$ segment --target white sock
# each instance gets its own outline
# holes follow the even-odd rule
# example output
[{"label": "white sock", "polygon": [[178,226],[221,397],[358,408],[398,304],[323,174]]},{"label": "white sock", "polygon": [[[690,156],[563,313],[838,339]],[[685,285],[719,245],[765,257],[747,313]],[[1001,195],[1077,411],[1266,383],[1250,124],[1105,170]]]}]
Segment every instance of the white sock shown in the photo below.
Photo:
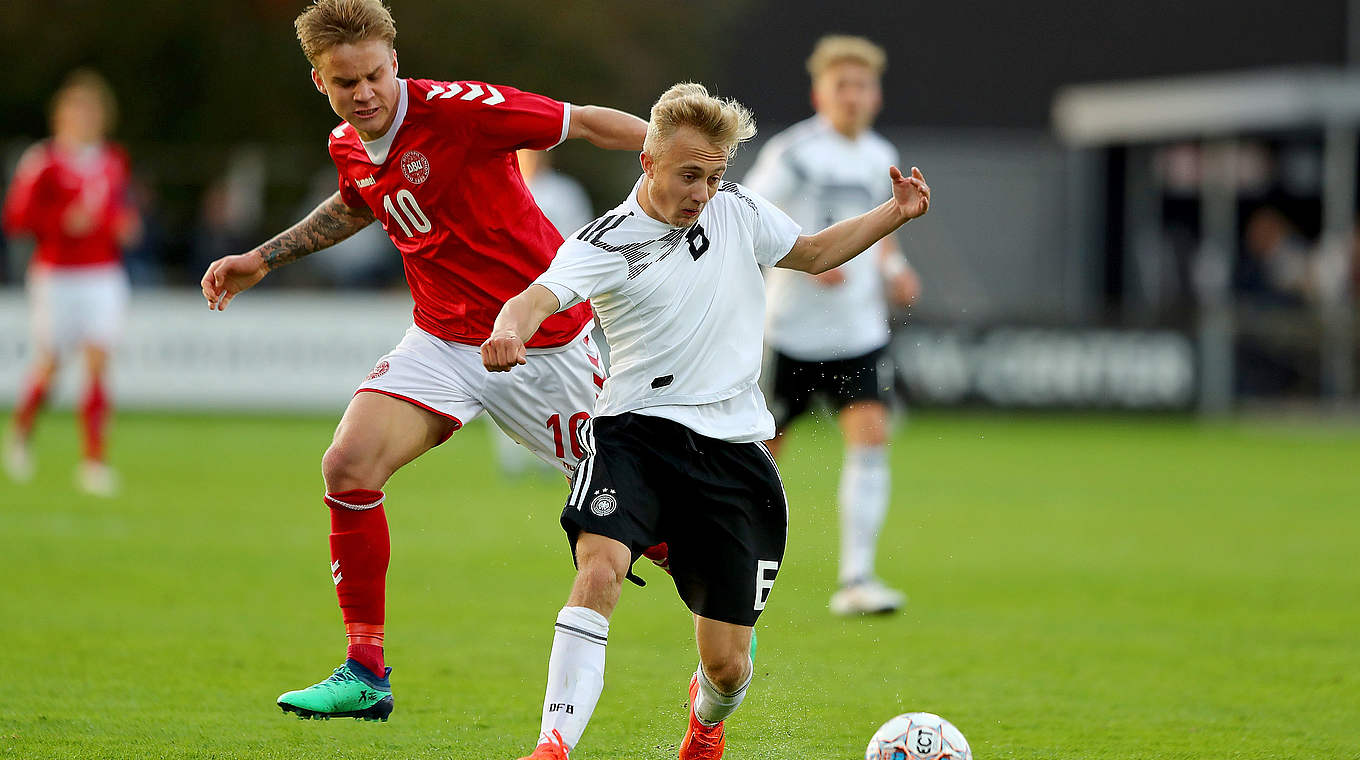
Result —
[{"label": "white sock", "polygon": [[602,691],[609,621],[603,615],[589,608],[568,606],[562,609],[557,618],[548,671],[548,679],[543,709],[539,742],[549,741],[555,729],[569,749],[575,747],[582,736]]},{"label": "white sock", "polygon": [[726,694],[718,690],[709,679],[700,663],[697,673],[698,687],[694,707],[696,716],[703,725],[712,726],[724,720],[734,712],[743,700],[751,681],[753,674],[753,665],[744,683],[734,693]]},{"label": "white sock", "polygon": [[839,490],[841,545],[839,580],[843,584],[871,577],[874,573],[877,541],[887,511],[890,477],[885,446],[852,446],[846,448]]}]

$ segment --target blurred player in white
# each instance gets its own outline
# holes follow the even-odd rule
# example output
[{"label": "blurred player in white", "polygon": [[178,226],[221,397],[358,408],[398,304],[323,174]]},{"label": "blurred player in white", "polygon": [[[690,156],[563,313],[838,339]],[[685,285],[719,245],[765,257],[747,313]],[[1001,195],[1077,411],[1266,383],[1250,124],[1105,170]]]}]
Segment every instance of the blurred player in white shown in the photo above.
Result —
[{"label": "blurred player in white", "polygon": [[91,70],[79,70],[71,74],[53,97],[51,109],[52,138],[32,146],[21,158],[4,206],[3,219],[7,234],[31,234],[37,241],[27,278],[35,356],[5,442],[4,465],[11,478],[23,482],[33,477],[34,463],[29,444],[34,425],[63,358],[78,350],[84,357],[87,378],[79,409],[83,439],[83,459],[77,471],[77,484],[88,493],[107,497],[116,491],[117,478],[105,459],[106,429],[112,406],[106,376],[110,353],[121,333],[129,294],[128,278],[122,263],[122,250],[139,236],[140,224],[131,200],[129,166],[124,150],[106,140],[116,115],[116,101],[107,81]]},{"label": "blurred player in white", "polygon": [[563,236],[578,229],[594,217],[590,199],[581,184],[573,178],[553,169],[550,152],[525,149],[516,152],[521,172],[532,196],[546,217]]},{"label": "blurred player in white", "polygon": [[762,442],[774,434],[774,423],[757,383],[761,365],[764,300],[762,265],[818,273],[844,263],[928,208],[930,191],[917,169],[908,177],[885,165],[892,196],[873,210],[809,235],[766,199],[722,177],[738,144],[756,133],[750,113],[737,102],[712,97],[698,84],[671,87],[653,107],[641,163],[644,173],[623,203],[564,243],[548,270],[504,306],[482,351],[487,370],[529,371],[540,358],[526,355],[525,345],[549,316],[592,298],[614,354],[612,370],[585,433],[587,455],[576,470],[561,521],[571,541],[578,570],[567,604],[557,616],[537,747],[526,760],[564,760],[581,739],[601,692],[610,619],[631,566],[648,548],[665,541],[675,587],[692,613],[700,664],[689,680],[689,725],[679,748],[679,760],[718,760],[725,750],[724,720],[741,704],[754,672],[750,654],[753,627],[768,599],[783,560],[789,512],[775,462]]},{"label": "blurred player in white", "polygon": [[[540,209],[561,235],[565,236],[578,229],[594,216],[589,198],[581,184],[571,177],[553,169],[549,151],[522,149],[516,152],[521,172],[529,190]],[[503,474],[514,477],[530,472],[551,473],[551,469],[497,428],[492,433],[498,464]],[[592,338],[597,341],[596,349],[602,354],[601,359],[607,368],[607,355],[599,344],[599,331],[592,331]]]},{"label": "blurred player in white", "polygon": [[[904,594],[883,584],[875,574],[876,547],[891,496],[887,450],[891,373],[882,370],[889,337],[888,302],[908,306],[921,292],[916,274],[890,235],[866,254],[817,276],[781,268],[768,271],[767,342],[773,354],[765,381],[778,431],[768,445],[778,455],[787,426],[822,396],[836,408],[846,447],[838,495],[841,529],[839,589],[831,598],[830,609],[840,615],[892,612],[905,604]],[[872,208],[887,186],[880,168],[898,163],[897,150],[870,127],[882,105],[880,79],[887,60],[882,49],[865,38],[834,35],[820,39],[807,63],[816,115],[769,138],[744,183],[769,199],[805,227],[816,227]]]},{"label": "blurred player in white", "polygon": [[517,378],[486,373],[478,353],[502,304],[545,270],[562,239],[530,197],[516,163],[516,149],[548,149],[569,138],[584,138],[601,148],[640,149],[646,123],[630,114],[593,106],[578,107],[503,85],[398,78],[393,17],[380,0],[317,0],[295,19],[297,35],[312,69],[311,80],[343,122],[330,133],[329,151],[338,171],[339,191],[293,227],[247,253],[222,258],[211,264],[200,283],[211,308],[220,310],[273,269],[327,247],[378,221],[400,252],[414,303],[414,324],[401,342],[380,360],[352,398],[321,462],[331,522],[331,570],[349,642],[345,661],[326,681],[279,696],[279,707],[303,717],[351,717],[385,720],[394,706],[384,658],[385,582],[391,548],[382,488],[396,470],[445,440],[484,411],[507,433],[568,474],[584,453],[578,435],[604,379],[588,335],[593,313],[585,303],[554,317],[531,345],[536,370]]}]

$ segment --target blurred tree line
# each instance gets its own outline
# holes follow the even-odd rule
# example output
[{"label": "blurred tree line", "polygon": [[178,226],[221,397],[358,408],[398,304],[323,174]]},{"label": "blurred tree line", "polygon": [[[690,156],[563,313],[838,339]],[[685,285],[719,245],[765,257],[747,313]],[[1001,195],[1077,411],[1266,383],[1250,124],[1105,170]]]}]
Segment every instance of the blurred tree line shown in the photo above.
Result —
[{"label": "blurred tree line", "polygon": [[[306,6],[302,0],[243,0],[207,3],[161,0],[110,3],[93,0],[50,0],[7,5],[0,31],[7,73],[8,114],[0,131],[0,144],[32,140],[47,134],[46,109],[51,92],[71,69],[88,65],[106,74],[118,93],[121,108],[115,138],[128,145],[138,167],[156,187],[167,227],[178,231],[192,225],[205,184],[224,171],[235,148],[249,145],[261,151],[269,181],[263,235],[293,220],[310,176],[329,164],[324,138],[338,120],[308,80],[309,66],[296,43],[292,20]],[[538,0],[407,2],[389,0],[397,24],[400,73],[438,79],[473,79],[507,84],[575,103],[610,105],[644,116],[652,101],[667,85],[680,80],[710,81],[731,40],[724,30],[757,0],[698,0],[682,5],[612,0],[545,2]],[[572,144],[553,152],[559,168],[581,179],[601,209],[613,205],[637,169],[636,156]]]}]

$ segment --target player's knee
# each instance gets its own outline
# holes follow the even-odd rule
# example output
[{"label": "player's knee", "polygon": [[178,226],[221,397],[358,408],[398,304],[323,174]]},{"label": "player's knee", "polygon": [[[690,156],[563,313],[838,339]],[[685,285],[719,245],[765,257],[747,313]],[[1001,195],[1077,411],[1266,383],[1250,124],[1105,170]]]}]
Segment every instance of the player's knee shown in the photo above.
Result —
[{"label": "player's knee", "polygon": [[842,426],[848,443],[860,446],[882,446],[887,443],[889,429],[887,409],[880,404],[852,404],[842,411]]},{"label": "player's knee", "polygon": [[627,572],[627,566],[620,567],[606,556],[601,554],[592,554],[580,558],[580,566],[578,570],[578,583],[582,588],[595,593],[606,593],[620,589]]},{"label": "player's knee", "polygon": [[322,463],[323,477],[327,490],[332,492],[364,488],[381,488],[381,482],[375,485],[370,458],[364,457],[352,446],[337,441],[332,443],[323,456]]},{"label": "player's knee", "polygon": [[734,650],[729,652],[711,653],[701,656],[704,672],[713,686],[723,693],[733,693],[740,689],[750,676],[752,664],[747,650]]},{"label": "player's knee", "polygon": [[32,373],[34,380],[39,384],[46,385],[52,380],[59,366],[59,361],[57,355],[53,352],[43,351],[36,359],[33,364]]},{"label": "player's knee", "polygon": [[95,344],[86,344],[84,353],[88,372],[92,375],[98,376],[104,374],[107,366],[108,354],[107,350],[102,346]]},{"label": "player's knee", "polygon": [[887,430],[885,424],[875,423],[860,426],[854,435],[850,437],[850,443],[862,446],[881,447],[887,443]]}]

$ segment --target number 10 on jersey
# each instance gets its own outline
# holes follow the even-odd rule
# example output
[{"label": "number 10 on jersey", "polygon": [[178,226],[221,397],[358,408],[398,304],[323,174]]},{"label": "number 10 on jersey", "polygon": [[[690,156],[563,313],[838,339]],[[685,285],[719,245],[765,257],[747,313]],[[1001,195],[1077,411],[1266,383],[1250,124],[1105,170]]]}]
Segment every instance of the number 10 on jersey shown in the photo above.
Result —
[{"label": "number 10 on jersey", "polygon": [[432,228],[432,224],[419,206],[412,192],[408,189],[401,189],[395,195],[395,204],[391,195],[383,195],[383,207],[391,219],[395,220],[407,237],[414,237],[413,229],[421,234],[428,233]]},{"label": "number 10 on jersey", "polygon": [[[590,416],[588,412],[581,411],[570,416],[567,425],[568,436],[572,454],[577,460],[581,459],[585,454],[579,439],[579,428]],[[562,459],[565,455],[561,415],[553,414],[547,421],[547,427],[553,432],[557,458]]]}]

